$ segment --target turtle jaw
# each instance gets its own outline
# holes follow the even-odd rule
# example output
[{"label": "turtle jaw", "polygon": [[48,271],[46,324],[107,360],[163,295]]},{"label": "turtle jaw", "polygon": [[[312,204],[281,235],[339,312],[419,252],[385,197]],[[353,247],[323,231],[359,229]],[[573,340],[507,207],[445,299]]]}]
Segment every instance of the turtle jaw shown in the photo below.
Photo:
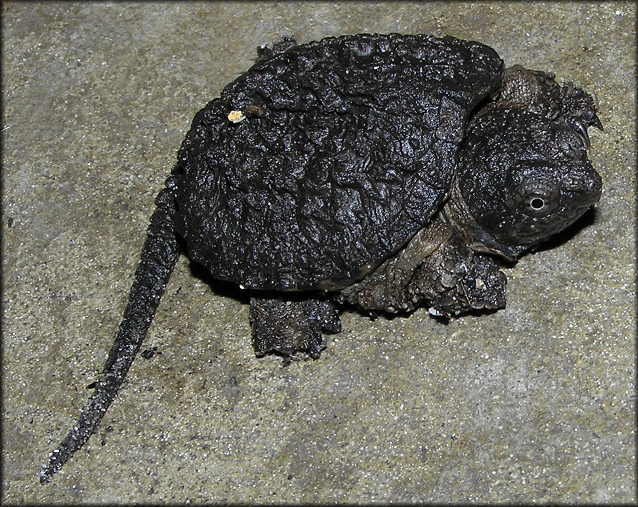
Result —
[{"label": "turtle jaw", "polygon": [[455,178],[451,188],[450,195],[441,211],[442,215],[447,222],[454,226],[467,243],[470,248],[476,252],[490,254],[500,257],[509,262],[516,262],[517,258],[528,249],[528,247],[519,245],[508,245],[503,243],[478,224],[476,220],[474,219],[458,185],[458,180]]}]

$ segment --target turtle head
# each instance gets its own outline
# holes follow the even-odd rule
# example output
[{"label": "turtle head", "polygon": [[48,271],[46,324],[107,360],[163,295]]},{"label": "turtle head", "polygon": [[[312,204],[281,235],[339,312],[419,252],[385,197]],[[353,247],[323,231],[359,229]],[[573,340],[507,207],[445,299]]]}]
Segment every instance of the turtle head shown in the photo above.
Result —
[{"label": "turtle head", "polygon": [[527,70],[517,66],[505,71],[502,85],[495,99],[479,110],[470,123],[460,154],[458,177],[450,203],[454,220],[472,235],[475,250],[497,253],[511,260],[573,223],[600,198],[602,185],[600,177],[586,157],[590,145],[587,130],[591,125],[602,129],[592,97],[570,83],[559,86],[549,74]]}]

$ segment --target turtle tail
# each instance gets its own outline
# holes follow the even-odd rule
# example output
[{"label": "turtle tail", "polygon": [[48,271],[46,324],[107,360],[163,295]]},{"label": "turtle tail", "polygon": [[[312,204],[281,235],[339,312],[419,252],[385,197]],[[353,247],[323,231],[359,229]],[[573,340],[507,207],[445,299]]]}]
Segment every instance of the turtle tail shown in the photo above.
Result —
[{"label": "turtle tail", "polygon": [[87,441],[94,432],[121,386],[133,361],[141,346],[179,254],[179,248],[174,225],[176,212],[175,200],[169,188],[165,188],[158,195],[155,201],[157,207],[150,220],[146,239],[123,318],[100,379],[92,395],[81,410],[79,418],[58,448],[51,453],[49,461],[44,465],[40,475],[40,482],[44,484],[50,481],[53,474],[61,468]]}]

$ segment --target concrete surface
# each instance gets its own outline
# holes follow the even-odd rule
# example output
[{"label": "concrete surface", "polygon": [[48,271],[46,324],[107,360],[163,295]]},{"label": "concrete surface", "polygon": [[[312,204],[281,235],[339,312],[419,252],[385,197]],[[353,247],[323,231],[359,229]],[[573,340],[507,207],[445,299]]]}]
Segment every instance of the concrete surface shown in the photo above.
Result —
[{"label": "concrete surface", "polygon": [[[206,502],[210,503],[459,502],[635,502],[634,269],[636,6],[632,3],[309,3],[2,3],[3,14],[3,416],[2,503],[115,503]],[[463,318],[442,326],[422,309],[410,317],[373,320],[351,312],[343,316],[344,332],[332,339],[321,359],[282,367],[278,358],[255,359],[249,340],[248,306],[194,275],[182,256],[145,345],[159,349],[152,359],[137,358],[127,382],[96,435],[46,487],[37,483],[40,466],[70,427],[101,368],[123,310],[154,198],[169,170],[194,113],[253,62],[256,46],[293,34],[301,41],[354,32],[419,32],[476,39],[495,47],[507,63],[554,71],[561,80],[572,80],[597,95],[604,132],[592,132],[591,158],[604,179],[604,191],[596,216],[554,247],[523,258],[509,273],[508,308],[492,315]]]}]

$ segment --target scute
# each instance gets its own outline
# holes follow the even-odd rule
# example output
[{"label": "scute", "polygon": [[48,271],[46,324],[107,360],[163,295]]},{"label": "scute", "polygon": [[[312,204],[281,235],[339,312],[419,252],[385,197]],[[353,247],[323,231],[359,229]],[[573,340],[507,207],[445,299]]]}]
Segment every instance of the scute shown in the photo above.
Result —
[{"label": "scute", "polygon": [[[456,166],[457,152],[469,115],[479,102],[499,86],[503,63],[493,49],[478,43],[422,35],[408,36],[392,34],[344,36],[297,46],[261,59],[197,114],[180,151],[172,176],[177,203],[176,231],[185,239],[191,259],[204,265],[215,278],[231,281],[252,289],[307,290],[346,285],[401,248],[419,230],[426,225],[447,194]],[[230,111],[241,111],[244,119],[235,123],[229,120]]]}]

